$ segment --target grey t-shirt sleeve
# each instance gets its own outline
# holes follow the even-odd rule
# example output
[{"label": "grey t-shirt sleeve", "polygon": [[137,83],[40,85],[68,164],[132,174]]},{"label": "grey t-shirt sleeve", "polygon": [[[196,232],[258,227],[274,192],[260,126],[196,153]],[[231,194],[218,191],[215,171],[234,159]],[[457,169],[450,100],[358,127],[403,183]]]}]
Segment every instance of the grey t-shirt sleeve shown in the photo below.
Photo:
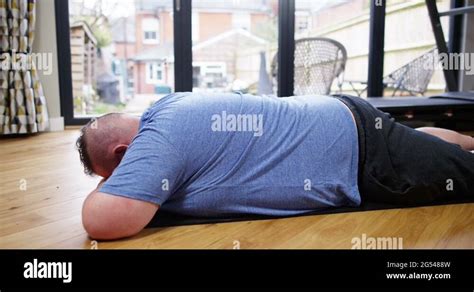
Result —
[{"label": "grey t-shirt sleeve", "polygon": [[170,196],[179,186],[182,181],[185,165],[184,158],[156,127],[148,126],[143,127],[130,145],[119,166],[115,169],[112,175],[101,187],[100,192],[106,193],[149,202],[160,205],[166,201]]}]

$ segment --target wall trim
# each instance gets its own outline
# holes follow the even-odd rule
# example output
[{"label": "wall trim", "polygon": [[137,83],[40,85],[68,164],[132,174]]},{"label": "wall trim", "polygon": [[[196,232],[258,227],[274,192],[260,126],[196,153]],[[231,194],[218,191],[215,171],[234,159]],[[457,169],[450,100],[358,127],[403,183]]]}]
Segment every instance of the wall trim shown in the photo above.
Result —
[{"label": "wall trim", "polygon": [[65,124],[64,123],[64,118],[62,117],[57,117],[51,118],[50,116],[49,121],[49,127],[48,131],[53,132],[60,131],[64,131]]}]

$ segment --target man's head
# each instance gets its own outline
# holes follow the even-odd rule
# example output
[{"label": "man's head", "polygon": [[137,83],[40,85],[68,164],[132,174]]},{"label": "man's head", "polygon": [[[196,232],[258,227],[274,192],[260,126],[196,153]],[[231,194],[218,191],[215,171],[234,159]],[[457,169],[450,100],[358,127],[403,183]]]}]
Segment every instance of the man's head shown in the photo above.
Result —
[{"label": "man's head", "polygon": [[83,165],[85,173],[91,175],[96,174],[105,178],[109,177],[120,162],[129,145],[138,132],[139,122],[139,118],[130,115],[118,113],[111,113],[92,120],[81,129],[80,135],[76,142],[76,146],[79,152],[80,158]]}]

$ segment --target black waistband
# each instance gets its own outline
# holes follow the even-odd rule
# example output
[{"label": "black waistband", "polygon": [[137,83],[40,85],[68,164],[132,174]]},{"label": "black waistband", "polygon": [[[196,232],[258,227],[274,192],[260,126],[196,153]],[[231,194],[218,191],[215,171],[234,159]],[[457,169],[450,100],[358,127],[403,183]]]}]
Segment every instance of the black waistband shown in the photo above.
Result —
[{"label": "black waistband", "polygon": [[365,133],[364,124],[362,120],[362,115],[357,107],[351,99],[351,97],[343,95],[332,95],[336,98],[345,104],[353,114],[355,121],[358,134],[359,156],[359,161],[358,165],[359,171],[359,178],[360,178],[365,162],[366,157],[366,153],[365,151],[366,147],[365,145],[366,141],[365,137],[366,137]]}]

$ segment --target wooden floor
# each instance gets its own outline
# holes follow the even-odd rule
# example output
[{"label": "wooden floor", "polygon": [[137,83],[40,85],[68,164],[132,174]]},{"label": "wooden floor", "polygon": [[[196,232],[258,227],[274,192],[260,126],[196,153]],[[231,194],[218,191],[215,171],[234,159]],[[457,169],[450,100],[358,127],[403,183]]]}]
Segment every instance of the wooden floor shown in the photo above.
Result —
[{"label": "wooden floor", "polygon": [[408,209],[310,216],[296,218],[149,229],[130,239],[108,242],[93,242],[87,236],[81,225],[81,206],[86,195],[98,183],[98,178],[89,178],[83,174],[74,145],[78,130],[69,130],[64,132],[46,133],[30,137],[0,139],[0,248],[188,248],[324,248],[351,248],[353,237],[390,237],[403,238],[403,248],[474,248],[474,204],[451,205]]}]

